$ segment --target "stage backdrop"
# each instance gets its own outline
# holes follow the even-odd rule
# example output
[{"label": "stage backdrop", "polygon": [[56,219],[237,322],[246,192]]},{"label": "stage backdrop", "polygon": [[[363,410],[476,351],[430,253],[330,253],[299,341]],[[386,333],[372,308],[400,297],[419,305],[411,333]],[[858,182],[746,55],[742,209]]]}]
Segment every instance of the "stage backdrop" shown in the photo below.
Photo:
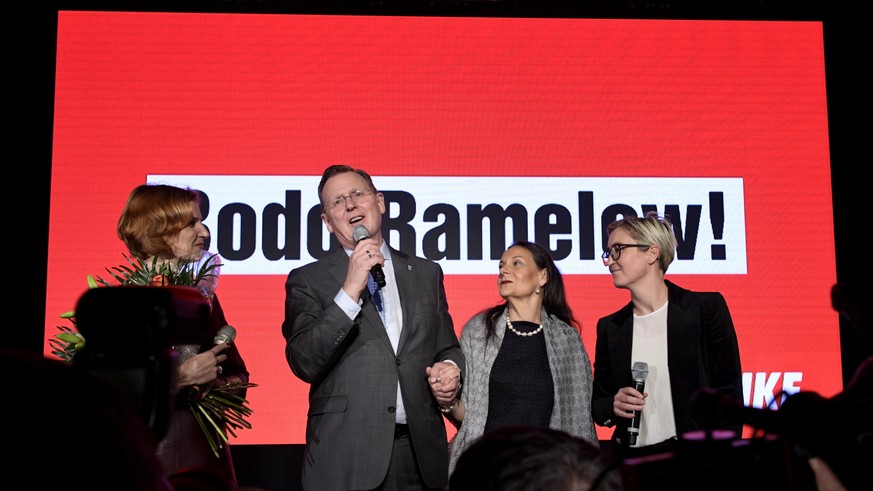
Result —
[{"label": "stage backdrop", "polygon": [[224,258],[218,290],[229,321],[239,331],[237,343],[259,388],[250,390],[253,429],[241,431],[233,444],[303,443],[308,386],[294,377],[285,359],[281,331],[286,273],[321,256],[330,244],[321,220],[316,185],[325,166],[340,163],[368,169],[389,205],[384,228],[391,246],[438,261],[445,271],[449,306],[458,332],[474,313],[499,301],[496,285],[499,255],[512,240],[529,239],[547,246],[558,262],[590,356],[594,354],[596,320],[628,303],[629,293],[615,288],[601,260],[605,225],[617,217],[654,210],[674,218],[680,247],[667,278],[688,289],[721,291],[729,304],[740,340],[746,405],[778,407],[781,393],[815,390],[829,396],[842,389],[837,315],[830,308],[829,289],[836,280],[822,27],[819,22],[626,20],[107,12],[61,11],[59,16],[46,323],[47,340],[86,288],[85,276],[122,263],[124,248],[114,229],[130,189],[144,182],[161,182],[196,188],[208,195],[205,222],[212,234],[211,250]]}]

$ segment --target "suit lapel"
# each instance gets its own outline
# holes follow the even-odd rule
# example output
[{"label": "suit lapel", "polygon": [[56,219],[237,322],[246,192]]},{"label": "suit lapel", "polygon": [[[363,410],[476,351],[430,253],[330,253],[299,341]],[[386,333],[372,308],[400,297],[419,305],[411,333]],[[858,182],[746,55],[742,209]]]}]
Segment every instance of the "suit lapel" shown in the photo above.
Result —
[{"label": "suit lapel", "polygon": [[342,287],[348,270],[349,257],[343,248],[339,247],[335,252],[324,258],[327,263],[326,268],[331,277]]},{"label": "suit lapel", "polygon": [[398,344],[397,355],[401,352],[405,343],[409,336],[413,326],[413,320],[415,312],[415,305],[411,301],[407,292],[414,291],[415,285],[416,273],[413,269],[408,260],[408,256],[400,251],[391,248],[391,259],[401,305],[402,313],[402,319],[401,334]]},{"label": "suit lapel", "polygon": [[671,381],[680,378],[686,378],[686,374],[698,374],[695,360],[680,356],[678,354],[695,352],[702,356],[706,357],[706,348],[704,344],[698,347],[693,346],[702,339],[699,329],[700,324],[697,318],[699,311],[690,306],[688,292],[666,281],[669,288],[669,301],[667,321],[667,329],[668,345],[675,348],[668,351],[668,365],[670,369]]},{"label": "suit lapel", "polygon": [[614,339],[615,346],[609,351],[615,355],[614,365],[619,371],[614,378],[621,387],[625,380],[629,381],[632,380],[631,371],[632,361],[633,325],[632,304],[628,304],[615,318],[617,329]]},{"label": "suit lapel", "polygon": [[[365,287],[362,297],[364,300],[358,319],[359,324],[363,326],[368,325],[386,345],[393,353],[393,350],[384,325],[372,299],[371,300],[369,291]],[[343,248],[340,247],[337,252],[327,257],[328,262],[327,269],[328,272],[338,284],[340,289],[345,281],[348,270],[348,255]],[[359,322],[362,318],[365,322]]]}]

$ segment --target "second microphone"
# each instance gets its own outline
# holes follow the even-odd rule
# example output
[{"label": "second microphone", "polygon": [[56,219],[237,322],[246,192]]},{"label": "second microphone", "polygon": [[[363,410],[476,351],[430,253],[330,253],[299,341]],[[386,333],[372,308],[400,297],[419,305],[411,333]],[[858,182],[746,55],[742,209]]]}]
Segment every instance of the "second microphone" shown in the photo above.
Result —
[{"label": "second microphone", "polygon": [[[648,373],[648,366],[646,362],[634,362],[632,368],[632,376],[634,383],[634,388],[641,393],[644,393],[645,383]],[[641,415],[641,411],[634,411],[634,416],[631,423],[627,429],[628,435],[628,445],[632,446],[636,445],[638,436],[640,431]]]}]

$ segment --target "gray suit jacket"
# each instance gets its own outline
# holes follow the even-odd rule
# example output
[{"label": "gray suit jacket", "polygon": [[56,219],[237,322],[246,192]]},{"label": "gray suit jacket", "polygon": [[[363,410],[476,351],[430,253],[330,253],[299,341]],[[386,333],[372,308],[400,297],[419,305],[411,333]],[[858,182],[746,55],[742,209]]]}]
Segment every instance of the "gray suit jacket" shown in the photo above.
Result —
[{"label": "gray suit jacket", "polygon": [[342,286],[347,272],[348,255],[340,248],[320,260],[291,271],[286,282],[285,320],[282,327],[286,343],[286,357],[294,374],[310,385],[305,454],[303,465],[303,487],[308,490],[326,491],[376,488],[386,475],[392,451],[395,420],[397,383],[399,379],[412,442],[424,481],[429,487],[444,487],[447,483],[448,456],[445,423],[427,382],[425,367],[449,358],[464,370],[464,360],[449,312],[443,282],[443,272],[438,264],[391,249],[391,257],[402,306],[403,325],[396,356],[372,299],[365,289],[362,310],[353,321],[333,301]]}]

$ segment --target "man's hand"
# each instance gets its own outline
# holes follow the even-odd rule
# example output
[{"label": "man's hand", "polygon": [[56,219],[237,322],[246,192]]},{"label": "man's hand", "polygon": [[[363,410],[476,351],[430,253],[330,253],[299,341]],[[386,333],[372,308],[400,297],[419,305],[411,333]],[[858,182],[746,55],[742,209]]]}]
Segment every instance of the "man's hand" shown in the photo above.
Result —
[{"label": "man's hand", "polygon": [[434,396],[440,406],[445,408],[450,407],[452,403],[457,396],[461,388],[460,377],[460,368],[451,363],[445,362],[439,362],[430,367],[426,367],[426,372],[431,389]]}]

